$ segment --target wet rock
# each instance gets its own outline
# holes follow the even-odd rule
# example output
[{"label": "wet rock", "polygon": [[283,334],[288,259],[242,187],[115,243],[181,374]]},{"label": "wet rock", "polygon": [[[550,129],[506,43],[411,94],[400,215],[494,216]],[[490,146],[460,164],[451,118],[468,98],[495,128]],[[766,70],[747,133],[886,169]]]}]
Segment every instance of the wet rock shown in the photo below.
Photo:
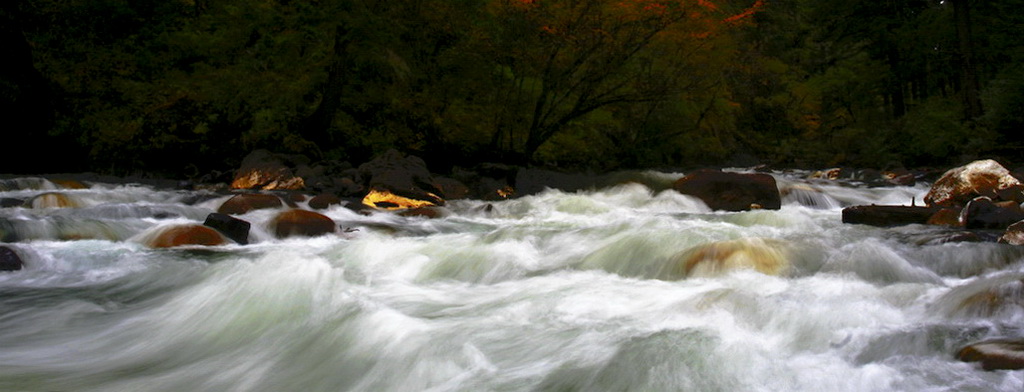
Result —
[{"label": "wet rock", "polygon": [[465,184],[455,179],[447,177],[435,176],[435,182],[440,188],[443,193],[446,200],[467,199],[470,195],[470,190]]},{"label": "wet rock", "polygon": [[90,187],[78,180],[64,179],[51,179],[49,181],[60,188],[67,189],[87,189]]},{"label": "wet rock", "polygon": [[926,224],[931,225],[961,227],[964,225],[960,220],[960,211],[952,208],[942,208],[929,217]]},{"label": "wet rock", "polygon": [[82,203],[66,194],[55,192],[49,192],[40,194],[30,199],[26,204],[29,207],[38,209],[49,208],[77,208],[82,207]]},{"label": "wet rock", "polygon": [[303,178],[296,176],[288,164],[300,159],[296,157],[272,153],[266,150],[255,150],[244,159],[231,184],[231,188],[237,189],[286,190],[297,190],[302,189],[306,186]]},{"label": "wet rock", "polygon": [[14,271],[23,269],[24,264],[20,256],[12,249],[6,246],[0,246],[0,271]]},{"label": "wet rock", "polygon": [[843,172],[842,168],[833,168],[812,172],[808,177],[808,179],[815,179],[836,180],[840,178]]},{"label": "wet rock", "polygon": [[962,348],[957,354],[958,359],[965,362],[980,362],[983,369],[988,371],[997,370],[1011,370],[1024,369],[1024,339],[1017,339],[1013,340],[992,340],[975,343]]},{"label": "wet rock", "polygon": [[1024,221],[1019,221],[1009,226],[1004,233],[998,240],[999,243],[1004,243],[1012,245],[1024,245]]},{"label": "wet rock", "polygon": [[318,213],[306,210],[293,209],[287,211],[281,212],[272,219],[270,225],[278,238],[284,238],[296,236],[313,237],[333,233],[336,231],[337,226],[333,220],[328,217]]},{"label": "wet rock", "polygon": [[1017,178],[1013,177],[1007,169],[993,160],[983,160],[973,162],[967,165],[949,170],[938,180],[934,184],[923,200],[931,206],[953,207],[957,208],[965,205],[971,200],[980,196],[985,196],[997,201],[1004,200],[1014,200],[1021,197],[1019,188],[1021,184]]},{"label": "wet rock", "polygon": [[790,267],[788,253],[783,243],[759,238],[747,238],[736,240],[716,242],[695,247],[681,253],[673,258],[672,267],[682,271],[670,271],[669,276],[678,275],[689,277],[696,276],[713,276],[720,275],[728,271],[740,269],[752,269],[765,274],[777,276],[786,273]]},{"label": "wet rock", "polygon": [[210,213],[202,225],[213,228],[219,231],[223,234],[237,243],[243,245],[247,245],[249,233],[251,227],[250,223],[223,213]]},{"label": "wet rock", "polygon": [[441,189],[435,182],[424,161],[416,156],[405,156],[393,149],[358,167],[361,178],[365,179],[369,193],[364,199],[363,203],[369,206],[388,209],[399,208],[414,208],[430,205],[444,205],[443,193]]},{"label": "wet rock", "polygon": [[990,318],[1011,315],[1019,311],[1024,305],[1024,278],[1019,274],[1007,274],[991,277],[981,278],[964,285],[955,287],[935,301],[934,310],[949,317],[958,318]]},{"label": "wet rock", "polygon": [[26,200],[14,198],[8,198],[0,198],[0,207],[5,208],[24,206]]},{"label": "wet rock", "polygon": [[422,207],[420,208],[410,209],[399,212],[398,214],[402,216],[409,217],[421,217],[431,219],[441,218],[442,217],[447,216],[447,211],[442,208],[436,207]]},{"label": "wet rock", "polygon": [[319,210],[323,210],[329,208],[333,205],[342,205],[343,201],[339,197],[332,193],[326,193],[315,196],[311,198],[308,204],[310,208]]},{"label": "wet rock", "polygon": [[143,242],[146,245],[153,248],[166,248],[190,245],[213,246],[224,245],[228,243],[228,239],[218,231],[210,227],[196,224],[184,224],[159,228],[145,238]]},{"label": "wet rock", "polygon": [[886,227],[898,226],[912,224],[924,224],[928,222],[930,218],[940,210],[939,208],[918,206],[883,206],[870,205],[866,206],[855,206],[842,209],[842,222],[852,224],[864,224],[873,226]]},{"label": "wet rock", "polygon": [[1014,202],[1009,202],[997,203],[987,197],[979,197],[970,201],[961,213],[960,220],[967,229],[996,229],[1003,230],[1015,223],[1024,219],[1024,211]]},{"label": "wet rock", "polygon": [[694,196],[702,200],[713,210],[736,211],[745,211],[757,208],[770,209],[781,209],[781,197],[775,179],[771,175],[758,173],[750,174],[726,172],[705,169],[696,171],[676,181],[672,188],[681,193]]},{"label": "wet rock", "polygon": [[260,194],[237,194],[223,203],[217,210],[218,213],[234,215],[238,215],[246,213],[250,211],[259,209],[278,208],[282,207],[284,204],[280,198],[274,195]]}]

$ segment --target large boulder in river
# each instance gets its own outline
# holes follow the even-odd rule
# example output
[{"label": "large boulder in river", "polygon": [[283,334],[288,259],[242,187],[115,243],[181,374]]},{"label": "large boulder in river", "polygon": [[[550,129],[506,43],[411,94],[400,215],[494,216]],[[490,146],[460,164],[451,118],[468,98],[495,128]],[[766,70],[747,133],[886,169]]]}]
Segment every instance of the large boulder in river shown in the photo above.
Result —
[{"label": "large boulder in river", "polygon": [[180,224],[158,228],[144,238],[143,243],[148,246],[154,248],[166,248],[191,245],[212,246],[223,245],[229,243],[228,239],[218,231],[212,228],[206,226],[195,224]]},{"label": "large boulder in river", "polygon": [[[669,276],[691,277],[696,276],[713,276],[720,275],[732,270],[743,269],[751,269],[769,275],[782,275],[790,269],[789,255],[784,243],[778,241],[759,238],[745,238],[736,240],[715,242],[698,246],[684,251],[672,258],[670,265],[675,271],[667,271]],[[667,275],[661,272],[659,276]]]},{"label": "large boulder in river", "polygon": [[967,229],[996,229],[1001,230],[1006,229],[1011,225],[1024,219],[1024,212],[1016,202],[1011,201],[998,203],[987,197],[977,197],[969,202],[961,211],[960,220],[964,224]]},{"label": "large boulder in river", "polygon": [[672,188],[681,193],[694,196],[702,200],[713,210],[742,211],[760,208],[765,209],[781,209],[781,199],[776,180],[771,175],[760,173],[738,173],[704,169],[695,171],[676,181]]},{"label": "large boulder in river", "polygon": [[218,208],[217,212],[222,214],[237,215],[243,214],[253,210],[272,208],[279,208],[284,205],[283,201],[277,196],[265,194],[247,194],[239,194],[235,195],[226,201]]},{"label": "large boulder in river", "polygon": [[220,213],[210,213],[204,221],[204,226],[208,226],[217,230],[237,243],[243,245],[247,245],[248,241],[249,231],[251,227],[250,223],[233,217],[229,215]]},{"label": "large boulder in river", "polygon": [[445,204],[441,187],[435,182],[424,161],[416,156],[405,156],[393,149],[358,167],[360,175],[366,182],[369,193],[363,198],[363,204],[377,208],[391,209],[404,208],[415,208],[427,206],[439,206]]},{"label": "large boulder in river", "polygon": [[24,264],[22,260],[14,250],[6,246],[0,246],[0,271],[13,271],[22,269]]},{"label": "large boulder in river", "polygon": [[958,359],[967,362],[980,362],[983,369],[988,371],[995,370],[1011,370],[1024,369],[1024,339],[1005,339],[1001,340],[992,340],[975,343],[962,348],[957,354]]},{"label": "large boulder in river", "polygon": [[305,185],[303,178],[294,175],[289,163],[298,159],[290,156],[272,153],[266,150],[255,150],[244,159],[231,184],[231,188],[237,189],[286,190],[294,190],[303,189]]},{"label": "large boulder in river", "polygon": [[278,238],[284,238],[296,236],[313,237],[333,233],[337,230],[337,224],[330,218],[326,216],[312,211],[296,209],[292,209],[277,214],[271,221],[270,225]]},{"label": "large boulder in river", "polygon": [[1011,225],[1007,228],[1005,232],[998,240],[999,243],[1004,243],[1012,245],[1024,245],[1024,219]]},{"label": "large boulder in river", "polygon": [[979,160],[967,165],[949,170],[938,180],[934,183],[931,189],[924,198],[925,203],[931,206],[954,207],[962,207],[976,197],[985,196],[997,201],[1002,200],[1013,200],[1019,203],[1024,197],[1024,187],[1017,178],[1013,177],[1007,169],[994,160]]},{"label": "large boulder in river", "polygon": [[81,202],[77,199],[64,193],[54,192],[48,192],[37,195],[26,202],[28,207],[37,209],[52,208],[77,208],[83,206]]}]

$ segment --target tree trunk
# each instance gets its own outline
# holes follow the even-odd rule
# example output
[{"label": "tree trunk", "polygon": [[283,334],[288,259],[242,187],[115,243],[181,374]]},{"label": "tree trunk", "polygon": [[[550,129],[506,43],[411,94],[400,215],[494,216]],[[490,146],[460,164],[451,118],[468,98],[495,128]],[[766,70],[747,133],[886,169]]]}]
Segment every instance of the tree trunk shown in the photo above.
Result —
[{"label": "tree trunk", "polygon": [[967,119],[972,120],[980,116],[983,110],[980,99],[977,72],[974,62],[973,44],[969,0],[952,0],[954,21],[958,37],[960,74],[961,84],[961,94],[964,106],[964,115]]}]

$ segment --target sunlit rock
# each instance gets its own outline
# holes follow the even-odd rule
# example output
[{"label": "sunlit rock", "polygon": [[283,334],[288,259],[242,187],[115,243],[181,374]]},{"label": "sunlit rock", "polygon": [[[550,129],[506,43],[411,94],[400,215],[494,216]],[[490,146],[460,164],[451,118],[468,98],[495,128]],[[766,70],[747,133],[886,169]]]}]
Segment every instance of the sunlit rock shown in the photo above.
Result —
[{"label": "sunlit rock", "polygon": [[281,208],[284,204],[278,196],[263,194],[238,194],[225,201],[217,210],[218,213],[237,215],[243,214],[253,210],[273,208]]},{"label": "sunlit rock", "polygon": [[677,277],[703,277],[720,275],[729,271],[740,269],[752,269],[765,274],[777,276],[785,274],[790,268],[788,251],[782,242],[757,238],[747,238],[735,240],[717,242],[701,245],[684,251],[672,258],[671,265],[674,270],[668,271],[668,276]]},{"label": "sunlit rock", "polygon": [[429,199],[423,200],[397,195],[387,190],[373,189],[362,199],[362,204],[379,209],[392,210],[403,209],[407,209],[436,206],[444,204],[442,200],[435,195],[428,193]]},{"label": "sunlit rock", "polygon": [[753,204],[765,209],[781,209],[781,197],[775,179],[771,175],[759,173],[750,174],[726,172],[715,170],[698,170],[676,181],[673,185],[673,189],[683,194],[694,196],[702,200],[713,210],[736,211],[744,211],[752,209]]},{"label": "sunlit rock", "polygon": [[975,343],[962,348],[957,354],[958,359],[967,362],[980,362],[983,369],[988,371],[995,370],[1011,370],[1024,369],[1024,339],[1018,339],[1014,340],[992,340]]},{"label": "sunlit rock", "polygon": [[1020,221],[1013,224],[1008,227],[1003,235],[999,238],[998,242],[1003,243],[1014,245],[1024,245],[1024,221]]},{"label": "sunlit rock", "polygon": [[248,244],[248,238],[251,224],[243,220],[235,218],[229,215],[220,213],[210,213],[204,221],[204,226],[208,226],[217,230],[237,243],[244,245]]},{"label": "sunlit rock", "polygon": [[48,192],[35,196],[26,203],[29,207],[38,209],[49,208],[78,208],[83,206],[81,202],[66,194],[54,192]]},{"label": "sunlit rock", "polygon": [[278,214],[271,220],[270,225],[278,238],[284,238],[296,236],[313,237],[336,232],[337,227],[336,223],[330,218],[318,213],[306,210],[292,209]]},{"label": "sunlit rock", "polygon": [[231,188],[236,189],[288,190],[296,190],[303,189],[305,185],[303,178],[296,176],[285,162],[288,157],[280,154],[274,154],[265,150],[255,150],[244,159],[231,184]]},{"label": "sunlit rock", "polygon": [[156,229],[144,237],[142,242],[147,246],[154,248],[166,248],[190,245],[211,246],[224,245],[229,243],[228,239],[215,229],[206,226],[195,224],[183,224],[177,225],[162,227]]},{"label": "sunlit rock", "polygon": [[12,249],[6,246],[0,246],[0,271],[14,271],[22,269],[24,264],[20,256]]},{"label": "sunlit rock", "polygon": [[1017,200],[1021,198],[1022,185],[1017,178],[1013,177],[1007,169],[994,160],[979,160],[967,165],[949,170],[938,180],[934,184],[923,200],[930,206],[957,207],[963,206],[971,200],[979,196],[985,196],[997,201],[1002,200]]}]

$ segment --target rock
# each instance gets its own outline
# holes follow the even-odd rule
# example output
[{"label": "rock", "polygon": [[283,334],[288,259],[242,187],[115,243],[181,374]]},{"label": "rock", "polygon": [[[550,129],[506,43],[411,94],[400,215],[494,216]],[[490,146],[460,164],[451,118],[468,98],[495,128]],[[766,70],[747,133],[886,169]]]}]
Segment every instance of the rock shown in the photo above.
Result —
[{"label": "rock", "polygon": [[[671,265],[675,268],[681,268],[682,276],[690,277],[695,276],[711,276],[720,275],[728,271],[739,269],[752,269],[767,275],[782,275],[790,268],[789,257],[782,243],[759,238],[744,238],[744,239],[716,242],[695,247],[685,251],[674,257]],[[677,272],[669,275],[677,275]]]},{"label": "rock", "polygon": [[983,369],[988,371],[995,370],[1011,370],[1024,369],[1024,339],[1017,339],[1013,340],[991,340],[975,343],[962,348],[957,354],[958,359],[965,362],[980,362]]},{"label": "rock", "polygon": [[297,158],[279,154],[275,154],[265,150],[255,150],[244,159],[231,184],[231,188],[236,189],[288,190],[296,190],[303,189],[305,185],[303,178],[294,175],[292,170],[287,163],[298,159]]},{"label": "rock", "polygon": [[893,185],[910,186],[914,185],[917,180],[915,174],[905,169],[897,169],[882,172],[880,176],[889,183]]},{"label": "rock", "polygon": [[387,210],[410,209],[443,205],[430,200],[421,200],[400,196],[385,190],[372,190],[362,199],[362,204],[374,208]]},{"label": "rock", "polygon": [[955,318],[988,318],[1008,316],[1017,312],[1024,304],[1024,278],[1019,274],[1005,274],[992,277],[981,278],[964,285],[954,287],[935,301],[934,311]]},{"label": "rock", "polygon": [[913,206],[881,206],[871,205],[867,206],[855,206],[842,209],[842,223],[863,224],[874,226],[887,227],[914,224],[924,224],[928,222],[931,217],[937,213],[940,209],[935,207]]},{"label": "rock", "polygon": [[166,248],[189,245],[217,246],[227,244],[229,240],[218,231],[212,228],[206,226],[195,224],[181,224],[159,228],[145,238],[143,243],[152,248]]},{"label": "rock", "polygon": [[315,196],[309,200],[308,206],[314,209],[321,210],[326,209],[333,205],[342,205],[343,201],[337,196],[331,193],[326,193]]},{"label": "rock", "polygon": [[[388,200],[411,200],[413,205],[408,207],[403,206],[399,208],[413,208],[428,205],[444,205],[443,192],[435,182],[422,159],[414,156],[404,156],[393,149],[385,153],[359,167],[359,174],[366,182],[369,193],[364,200],[364,204],[375,206],[378,201],[384,202]],[[398,202],[400,206],[405,202]]]},{"label": "rock", "polygon": [[994,160],[982,160],[973,162],[965,166],[952,169],[948,171],[938,180],[934,183],[924,200],[927,205],[959,208],[963,206],[971,200],[979,196],[985,196],[997,201],[1006,200],[1015,200],[1021,197],[1019,188],[1021,184],[1018,179],[1012,176],[1008,170]]},{"label": "rock", "polygon": [[418,208],[410,209],[399,212],[399,215],[407,217],[422,217],[430,219],[434,219],[443,217],[447,215],[447,211],[441,208],[437,207],[422,207]]},{"label": "rock", "polygon": [[247,245],[249,233],[251,227],[250,223],[222,213],[210,213],[202,224],[217,230],[235,242],[242,245]]},{"label": "rock", "polygon": [[238,215],[246,213],[253,210],[272,208],[281,208],[284,204],[279,197],[273,195],[261,194],[237,194],[223,203],[217,210],[218,213],[234,215]]},{"label": "rock", "polygon": [[843,171],[841,168],[832,168],[814,172],[808,176],[808,179],[819,179],[836,180],[840,178]]},{"label": "rock", "polygon": [[67,179],[51,179],[49,181],[60,188],[65,189],[88,189],[89,187],[85,184],[80,181]]},{"label": "rock", "polygon": [[48,192],[46,193],[40,194],[32,198],[26,203],[29,207],[38,209],[49,208],[75,208],[82,207],[82,204],[77,200],[63,193],[53,192]]},{"label": "rock", "polygon": [[20,256],[12,249],[6,246],[0,246],[0,271],[14,271],[23,269],[24,264]]},{"label": "rock", "polygon": [[998,240],[999,243],[1004,243],[1012,245],[1024,245],[1024,221],[1019,221],[1009,226],[1004,233]]},{"label": "rock", "polygon": [[941,208],[929,217],[925,224],[932,225],[950,226],[957,227],[962,227],[963,223],[960,220],[960,211],[952,208]]},{"label": "rock", "polygon": [[470,195],[470,190],[464,183],[452,178],[446,177],[434,176],[435,182],[440,188],[443,193],[446,200],[467,199]]},{"label": "rock", "polygon": [[994,202],[988,197],[977,197],[969,202],[963,209],[960,216],[960,220],[967,229],[995,229],[1004,230],[1011,225],[1024,219],[1024,212],[1015,202],[1001,203]]},{"label": "rock", "polygon": [[334,221],[328,217],[318,213],[306,210],[292,209],[280,213],[272,219],[270,225],[278,238],[284,238],[296,236],[314,237],[335,232],[337,227]]},{"label": "rock", "polygon": [[25,200],[16,198],[8,198],[0,198],[0,207],[5,208],[13,207],[17,207],[25,205]]},{"label": "rock", "polygon": [[726,172],[705,169],[696,171],[676,181],[672,188],[681,193],[697,197],[703,201],[713,210],[738,211],[745,211],[753,208],[774,209],[781,209],[781,199],[775,179],[771,175],[759,173],[750,174]]}]

